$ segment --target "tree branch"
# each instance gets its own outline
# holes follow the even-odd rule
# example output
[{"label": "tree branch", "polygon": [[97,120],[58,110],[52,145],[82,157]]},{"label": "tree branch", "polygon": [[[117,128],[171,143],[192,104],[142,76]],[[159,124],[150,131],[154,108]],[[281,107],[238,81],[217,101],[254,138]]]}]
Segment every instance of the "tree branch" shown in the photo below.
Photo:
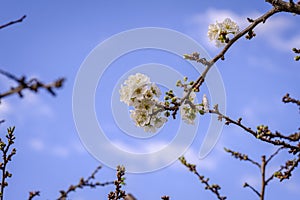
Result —
[{"label": "tree branch", "polygon": [[15,127],[10,127],[12,128],[8,128],[7,131],[6,137],[7,139],[7,143],[3,142],[1,138],[0,139],[0,149],[2,153],[2,157],[3,161],[1,162],[0,163],[0,169],[2,173],[1,181],[0,186],[0,200],[3,200],[4,198],[4,188],[8,186],[8,182],[5,180],[13,175],[6,169],[8,163],[10,162],[12,158],[16,153],[16,149],[14,147],[11,151],[10,148],[12,144],[13,146],[15,138],[14,133]]},{"label": "tree branch", "polygon": [[[285,138],[282,138],[277,134],[272,133],[267,126],[263,126],[263,125],[257,127],[257,131],[252,130],[250,127],[247,127],[241,123],[242,118],[237,119],[239,120],[234,120],[227,116],[219,112],[217,105],[216,105],[213,110],[209,110],[210,113],[217,114],[220,121],[222,121],[222,119],[225,119],[225,125],[233,124],[236,125],[252,135],[253,136],[262,141],[272,144],[276,146],[281,146],[286,148],[290,150],[290,152],[295,154],[299,152],[300,152],[300,148],[299,143],[300,137],[297,141],[298,143],[297,145],[293,145],[289,143],[284,141]],[[277,137],[280,137],[280,139],[273,139]]]},{"label": "tree branch", "polygon": [[190,171],[194,173],[205,186],[206,191],[207,190],[209,190],[214,194],[215,194],[218,199],[220,200],[224,200],[228,197],[224,196],[221,196],[219,192],[219,191],[221,188],[218,184],[214,184],[210,185],[209,182],[209,178],[205,178],[204,176],[200,175],[196,169],[196,165],[188,163],[184,157],[183,156],[179,158],[180,162],[187,167]]},{"label": "tree branch", "polygon": [[19,84],[15,87],[11,87],[11,89],[5,92],[1,93],[0,94],[0,100],[5,97],[15,94],[17,94],[22,98],[23,96],[22,91],[26,89],[27,89],[36,93],[37,93],[40,88],[42,88],[44,89],[51,94],[51,95],[56,96],[56,92],[55,94],[54,89],[60,88],[62,87],[64,82],[65,82],[65,78],[61,78],[51,83],[47,84],[42,83],[42,82],[35,78],[33,78],[27,81],[25,76],[23,76],[20,78],[18,78],[12,74],[10,74],[10,73],[0,69],[0,74],[1,74],[12,80],[13,80]]},{"label": "tree branch", "polygon": [[26,15],[23,15],[20,19],[16,20],[10,22],[0,26],[0,29],[2,29],[9,26],[17,23],[21,23],[26,17]]},{"label": "tree branch", "polygon": [[271,4],[275,7],[281,11],[287,12],[300,15],[300,5],[298,2],[297,4],[290,0],[291,1],[287,2],[280,0],[264,0],[267,2]]},{"label": "tree branch", "polygon": [[287,93],[282,99],[283,102],[286,103],[294,103],[299,106],[300,106],[300,100],[295,99],[290,97],[289,93]]},{"label": "tree branch", "polygon": [[260,193],[252,186],[246,182],[245,182],[243,186],[244,188],[248,187],[249,188],[256,194],[260,197]]},{"label": "tree branch", "polygon": [[81,178],[80,179],[78,184],[74,185],[70,185],[68,189],[66,191],[62,190],[60,192],[60,196],[56,199],[59,200],[66,200],[70,192],[75,192],[76,189],[83,189],[84,187],[95,188],[99,186],[101,186],[103,187],[107,185],[111,185],[115,183],[112,181],[102,183],[98,182],[92,182],[93,179],[95,179],[95,176],[102,167],[100,166],[98,166],[94,171],[87,179]]},{"label": "tree branch", "polygon": [[39,196],[40,196],[40,191],[32,191],[34,192],[29,192],[29,195],[28,200],[32,200],[34,197]]},{"label": "tree branch", "polygon": [[257,162],[249,158],[249,156],[245,154],[241,154],[240,152],[233,151],[227,148],[224,148],[225,151],[229,153],[234,157],[237,159],[241,160],[248,161],[253,164],[259,168],[261,168],[261,165]]}]

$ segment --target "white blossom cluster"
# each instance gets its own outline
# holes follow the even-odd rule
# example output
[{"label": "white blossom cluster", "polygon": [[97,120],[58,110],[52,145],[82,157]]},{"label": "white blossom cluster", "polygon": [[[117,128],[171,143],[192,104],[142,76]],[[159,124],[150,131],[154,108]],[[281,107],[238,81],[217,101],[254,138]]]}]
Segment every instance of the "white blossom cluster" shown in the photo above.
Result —
[{"label": "white blossom cluster", "polygon": [[143,127],[146,132],[156,132],[157,129],[162,127],[167,120],[167,118],[161,116],[161,112],[157,112],[159,109],[159,101],[158,99],[162,93],[155,83],[150,82],[150,78],[144,74],[138,73],[134,75],[130,75],[121,87],[119,91],[120,95],[120,100],[128,105],[133,107],[134,109],[130,111],[130,115],[133,120],[138,127]]},{"label": "white blossom cluster", "polygon": [[[130,112],[130,116],[135,122],[136,126],[141,127],[147,132],[156,132],[160,128],[167,122],[167,118],[170,114],[169,115],[169,111],[164,110],[164,105],[170,105],[170,102],[160,102],[158,98],[161,96],[161,92],[155,83],[150,82],[150,78],[144,74],[138,73],[134,75],[130,75],[126,81],[121,85],[121,89],[119,90],[120,96],[119,100],[134,108]],[[180,113],[183,121],[188,124],[193,124],[196,118],[198,113],[203,114],[206,112],[209,112],[209,106],[207,98],[205,94],[203,96],[202,103],[198,104],[195,102],[196,96],[195,92],[190,92],[190,93],[187,99],[185,99],[180,107]],[[188,84],[184,83],[178,82],[177,86],[185,88],[184,97],[188,89]],[[175,102],[179,99],[174,96],[173,92],[170,91],[165,94],[172,95],[171,102],[174,100]],[[170,100],[170,96],[166,96],[164,100]],[[160,115],[165,112],[164,116]],[[183,81],[186,82],[187,78]]]},{"label": "white blossom cluster", "polygon": [[229,36],[227,35],[232,34],[234,37],[239,31],[239,26],[233,21],[229,18],[227,18],[221,23],[217,22],[214,24],[210,24],[209,26],[207,35],[211,41],[215,41],[216,46],[219,47],[224,46],[229,40]]}]

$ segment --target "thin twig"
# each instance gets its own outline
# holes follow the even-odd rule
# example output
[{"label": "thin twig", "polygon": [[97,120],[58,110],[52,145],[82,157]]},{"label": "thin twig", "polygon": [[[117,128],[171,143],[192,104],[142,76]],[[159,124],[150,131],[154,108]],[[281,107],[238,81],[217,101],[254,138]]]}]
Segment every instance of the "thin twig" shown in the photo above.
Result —
[{"label": "thin twig", "polygon": [[259,168],[261,168],[261,165],[257,162],[250,158],[249,157],[247,154],[243,154],[239,152],[234,151],[230,150],[232,149],[224,148],[225,151],[229,153],[234,157],[241,160],[248,161],[253,164]]},{"label": "thin twig", "polygon": [[243,186],[244,188],[248,187],[249,188],[256,194],[260,197],[260,193],[252,186],[246,182],[245,182]]},{"label": "thin twig", "polygon": [[124,186],[125,184],[125,176],[124,178],[125,172],[125,167],[123,166],[117,166],[117,180],[114,181],[115,189],[115,191],[111,191],[108,195],[108,200],[117,200],[126,198],[126,193],[125,191],[121,189],[123,184]]},{"label": "thin twig", "polygon": [[10,73],[0,69],[0,73],[8,78],[14,80],[16,83],[17,81],[18,86],[14,87],[10,87],[12,88],[7,91],[2,93],[0,93],[0,100],[5,97],[15,94],[18,94],[22,99],[23,95],[22,91],[26,89],[27,89],[36,93],[41,88],[45,89],[45,90],[51,94],[51,95],[56,96],[56,94],[54,91],[54,89],[60,88],[62,87],[65,80],[64,78],[61,78],[51,83],[45,84],[35,78],[33,78],[27,81],[26,78],[27,77],[22,76],[21,78],[17,78],[17,77]]},{"label": "thin twig", "polygon": [[90,176],[86,179],[82,178],[80,179],[78,184],[74,185],[70,185],[68,189],[66,191],[62,190],[60,192],[60,196],[56,199],[59,200],[66,200],[70,192],[75,192],[76,189],[83,189],[84,187],[95,188],[99,186],[105,187],[104,186],[115,184],[114,183],[114,181],[110,181],[102,183],[98,182],[92,182],[93,179],[95,179],[95,176],[102,167],[100,166],[98,166]]},{"label": "thin twig", "polygon": [[218,199],[220,200],[224,200],[228,197],[224,196],[221,196],[219,192],[219,191],[221,188],[218,184],[214,184],[210,185],[209,182],[209,178],[205,178],[202,174],[201,176],[196,169],[196,165],[188,163],[184,157],[183,156],[179,158],[180,162],[184,165],[193,173],[198,177],[202,184],[203,183],[205,185],[205,189],[208,190],[209,190],[214,194],[215,194]]},{"label": "thin twig", "polygon": [[12,128],[8,128],[7,131],[6,137],[7,139],[7,143],[3,142],[1,138],[0,139],[0,149],[2,153],[2,157],[3,161],[1,162],[0,163],[0,169],[2,173],[1,181],[0,196],[0,200],[3,200],[4,198],[4,188],[8,186],[8,182],[5,180],[13,175],[6,169],[8,163],[10,162],[12,158],[16,153],[16,149],[14,147],[11,151],[10,148],[12,144],[13,146],[15,138],[14,133],[15,127],[10,127]]},{"label": "thin twig", "polygon": [[295,99],[290,97],[289,93],[287,93],[282,99],[283,102],[286,103],[294,103],[299,106],[300,106],[300,100]]},{"label": "thin twig", "polygon": [[[288,143],[282,140],[277,140],[279,139],[273,140],[272,139],[272,134],[268,129],[268,134],[264,135],[264,134],[262,135],[259,133],[253,130],[249,127],[247,127],[241,123],[241,118],[237,119],[239,120],[234,120],[227,116],[221,113],[220,112],[218,109],[213,109],[215,110],[209,110],[209,112],[213,114],[217,114],[220,120],[225,119],[225,124],[227,125],[232,124],[236,125],[240,127],[244,130],[249,133],[253,136],[265,142],[272,144],[276,146],[282,146],[288,149],[290,149],[290,151],[294,153],[299,152],[300,152],[300,146],[295,146]],[[276,136],[278,136],[277,134]],[[283,137],[282,139],[284,139]]]},{"label": "thin twig", "polygon": [[40,196],[40,191],[32,191],[34,192],[29,192],[29,195],[28,200],[32,200],[34,197],[39,196]]},{"label": "thin twig", "polygon": [[284,149],[284,147],[281,147],[277,149],[274,153],[270,155],[268,159],[265,161],[267,165],[280,151]]},{"label": "thin twig", "polygon": [[21,23],[26,17],[26,15],[23,15],[20,19],[12,21],[0,26],[0,29],[2,29],[9,26],[17,23]]}]

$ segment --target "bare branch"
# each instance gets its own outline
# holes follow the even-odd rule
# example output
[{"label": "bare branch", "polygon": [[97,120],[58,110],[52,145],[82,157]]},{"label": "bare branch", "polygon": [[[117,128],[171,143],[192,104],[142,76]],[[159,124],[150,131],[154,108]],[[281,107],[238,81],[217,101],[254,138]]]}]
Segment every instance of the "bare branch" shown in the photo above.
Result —
[{"label": "bare branch", "polygon": [[7,168],[7,164],[12,160],[12,157],[16,154],[16,150],[14,147],[11,151],[10,149],[11,145],[15,144],[14,143],[15,137],[14,133],[15,127],[12,127],[7,129],[7,133],[6,135],[7,141],[6,143],[2,141],[1,137],[0,140],[0,150],[2,153],[2,160],[0,163],[0,169],[2,173],[1,181],[0,186],[0,200],[3,200],[4,196],[4,190],[8,185],[7,178],[13,177],[12,176],[12,174],[5,168]]},{"label": "bare branch", "polygon": [[224,200],[228,197],[224,196],[221,196],[219,192],[219,191],[221,188],[218,184],[214,184],[210,185],[209,182],[209,178],[205,178],[202,174],[201,176],[196,169],[196,165],[188,163],[184,157],[183,156],[179,158],[180,162],[187,167],[190,171],[194,173],[205,186],[206,191],[207,190],[209,190],[214,194],[215,194],[218,199],[220,200]]},{"label": "bare branch", "polygon": [[292,175],[293,170],[297,167],[300,161],[300,154],[298,154],[298,158],[292,160],[288,160],[283,167],[282,165],[281,168],[282,170],[275,172],[274,175],[275,177],[280,179],[280,181],[282,181],[286,179],[289,179]]},{"label": "bare branch", "polygon": [[245,182],[243,186],[244,188],[248,187],[249,188],[256,194],[260,197],[261,196],[259,192],[252,186],[246,182]]},{"label": "bare branch", "polygon": [[286,103],[294,103],[299,106],[300,106],[300,100],[295,99],[290,97],[289,93],[287,93],[282,99],[283,102]]},{"label": "bare branch", "polygon": [[29,195],[28,200],[32,200],[34,197],[39,196],[40,196],[40,191],[32,191],[34,192],[29,192]]},{"label": "bare branch", "polygon": [[117,180],[114,181],[115,189],[115,191],[110,192],[108,195],[108,200],[114,200],[123,199],[127,196],[125,191],[124,191],[121,189],[122,185],[125,185],[125,176],[124,178],[125,172],[125,167],[123,166],[117,166]]},{"label": "bare branch", "polygon": [[16,20],[10,22],[0,26],[0,29],[2,29],[9,26],[17,23],[21,23],[26,17],[26,15],[23,15],[20,19]]},{"label": "bare branch", "polygon": [[241,154],[240,152],[236,152],[231,150],[227,148],[224,148],[225,151],[229,153],[234,157],[237,159],[241,160],[248,161],[253,164],[259,168],[261,168],[261,165],[257,162],[249,158],[249,156],[245,154]]},{"label": "bare branch", "polygon": [[281,147],[277,149],[274,153],[270,155],[268,159],[265,161],[267,165],[280,151],[284,149],[284,147]]},{"label": "bare branch", "polygon": [[271,4],[275,7],[281,11],[288,12],[295,14],[300,14],[300,5],[298,4],[296,4],[292,1],[287,2],[280,0],[267,0],[265,1]]},{"label": "bare branch", "polygon": [[[273,139],[280,136],[277,134],[272,133],[267,126],[263,126],[263,125],[257,127],[257,131],[252,130],[250,127],[247,127],[241,123],[241,118],[237,119],[239,120],[234,120],[227,116],[226,116],[219,112],[219,110],[215,109],[213,110],[209,110],[210,113],[217,114],[219,119],[220,120],[225,119],[225,124],[227,125],[232,124],[236,125],[240,127],[247,132],[258,139],[268,143],[272,144],[276,146],[281,146],[286,148],[290,150],[290,152],[296,154],[294,153],[300,152],[300,148],[299,144],[297,145],[293,145],[289,143],[284,141],[285,138],[275,139]],[[300,137],[299,139],[298,142],[300,139]]]},{"label": "bare branch", "polygon": [[27,89],[36,93],[37,93],[40,88],[42,88],[44,89],[51,94],[51,95],[56,96],[56,92],[55,94],[54,89],[60,88],[62,87],[65,80],[64,78],[61,78],[51,83],[45,84],[35,78],[33,78],[27,81],[25,76],[20,77],[22,78],[18,78],[10,73],[0,69],[0,73],[8,78],[13,80],[18,83],[18,86],[15,87],[11,87],[11,89],[3,93],[0,93],[0,100],[5,97],[15,94],[18,94],[22,99],[23,95],[22,91],[26,89]]},{"label": "bare branch", "polygon": [[105,183],[96,182],[92,182],[93,179],[95,179],[95,176],[102,167],[100,166],[98,166],[94,171],[87,179],[81,178],[80,179],[78,184],[74,185],[70,185],[68,189],[66,191],[62,190],[60,192],[60,196],[56,199],[59,200],[64,200],[68,198],[69,193],[74,192],[75,192],[76,189],[83,189],[84,187],[95,188],[99,186],[105,187],[104,186],[115,184],[114,183],[113,181],[103,182]]}]

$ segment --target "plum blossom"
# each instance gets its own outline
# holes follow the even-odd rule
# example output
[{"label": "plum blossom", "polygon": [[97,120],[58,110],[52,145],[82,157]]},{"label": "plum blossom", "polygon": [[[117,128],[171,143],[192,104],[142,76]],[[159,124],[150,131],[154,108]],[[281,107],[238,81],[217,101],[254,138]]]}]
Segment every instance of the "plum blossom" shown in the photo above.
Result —
[{"label": "plum blossom", "polygon": [[210,41],[214,41],[216,46],[219,47],[224,46],[229,40],[229,34],[232,34],[234,37],[238,32],[239,34],[239,27],[236,22],[232,21],[230,18],[226,18],[222,23],[217,22],[214,24],[210,24],[208,28],[208,32],[207,34],[210,40]]},{"label": "plum blossom", "polygon": [[133,107],[133,110],[130,110],[130,116],[138,127],[143,127],[146,132],[155,132],[164,125],[167,120],[167,118],[160,116],[162,112],[155,112],[158,110],[159,102],[158,98],[162,95],[160,90],[156,84],[151,82],[149,77],[140,73],[134,75],[130,75],[121,87],[119,91],[120,95],[120,101],[124,102],[129,106]]}]

